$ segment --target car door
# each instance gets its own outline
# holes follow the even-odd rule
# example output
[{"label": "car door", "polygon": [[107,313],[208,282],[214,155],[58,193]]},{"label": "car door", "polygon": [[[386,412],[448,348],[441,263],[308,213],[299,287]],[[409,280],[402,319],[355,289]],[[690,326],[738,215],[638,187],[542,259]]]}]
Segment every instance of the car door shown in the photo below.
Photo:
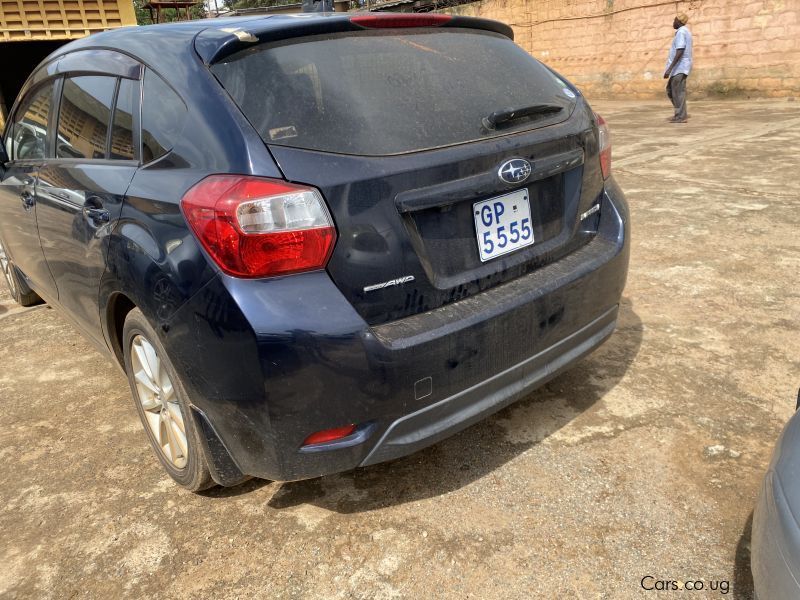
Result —
[{"label": "car door", "polygon": [[66,74],[61,82],[58,106],[54,157],[45,161],[40,170],[36,189],[37,221],[41,245],[58,289],[60,303],[80,326],[99,342],[103,343],[98,302],[100,280],[105,270],[110,235],[119,217],[126,191],[138,165],[138,119],[139,79],[103,74]]},{"label": "car door", "polygon": [[49,123],[52,117],[55,80],[50,79],[29,90],[9,122],[5,134],[4,144],[10,160],[0,172],[0,239],[16,265],[30,282],[35,290],[47,299],[56,299],[56,288],[41,248],[36,224],[35,185],[38,174],[47,156],[49,147]]}]

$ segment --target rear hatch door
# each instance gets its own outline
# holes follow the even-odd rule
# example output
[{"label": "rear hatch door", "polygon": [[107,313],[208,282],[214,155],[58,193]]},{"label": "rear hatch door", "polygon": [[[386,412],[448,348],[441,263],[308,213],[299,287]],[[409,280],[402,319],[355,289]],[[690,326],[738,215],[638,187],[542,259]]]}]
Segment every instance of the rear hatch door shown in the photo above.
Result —
[{"label": "rear hatch door", "polygon": [[579,219],[598,199],[602,188],[593,115],[575,90],[501,34],[464,28],[428,28],[330,33],[265,43],[224,58],[210,68],[262,137],[288,180],[318,187],[327,201],[340,237],[327,269],[338,287],[368,323],[378,324],[439,307],[515,278],[554,261],[590,240],[593,220]]}]

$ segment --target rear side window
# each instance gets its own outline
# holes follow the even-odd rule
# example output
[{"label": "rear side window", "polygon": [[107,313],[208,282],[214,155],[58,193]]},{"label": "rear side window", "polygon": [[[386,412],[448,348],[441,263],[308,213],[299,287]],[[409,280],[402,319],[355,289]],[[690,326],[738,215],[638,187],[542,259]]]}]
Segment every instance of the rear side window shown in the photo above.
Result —
[{"label": "rear side window", "polygon": [[[265,44],[238,53],[211,67],[215,75],[267,143],[350,154],[381,155],[402,153],[478,140],[566,120],[574,104],[574,95],[547,69],[509,39],[498,34],[466,29],[437,30],[419,28],[332,34]],[[545,104],[556,106],[553,112],[507,122],[502,127],[486,128],[482,120],[497,111]]]},{"label": "rear side window", "polygon": [[45,158],[47,153],[47,134],[48,120],[53,97],[54,83],[51,81],[34,92],[17,111],[15,121],[11,124],[6,140],[6,150],[10,158],[14,160],[28,160]]},{"label": "rear side window", "polygon": [[157,75],[148,69],[145,73],[142,101],[142,162],[148,163],[164,155],[172,149],[182,130],[186,114],[186,107],[178,95]]},{"label": "rear side window", "polygon": [[136,95],[139,90],[139,82],[128,79],[121,79],[120,82],[114,114],[111,141],[111,159],[131,160],[135,158],[133,134],[133,112],[136,105]]},{"label": "rear side window", "polygon": [[62,92],[57,131],[56,158],[69,158],[102,159],[106,158],[106,145],[117,78],[106,76],[79,76],[65,78]]}]

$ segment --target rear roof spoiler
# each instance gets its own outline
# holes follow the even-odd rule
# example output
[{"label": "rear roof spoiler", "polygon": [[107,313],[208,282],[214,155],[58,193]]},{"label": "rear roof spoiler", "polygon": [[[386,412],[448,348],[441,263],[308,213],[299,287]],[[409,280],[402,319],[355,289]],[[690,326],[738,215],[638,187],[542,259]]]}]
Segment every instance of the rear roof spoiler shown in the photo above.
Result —
[{"label": "rear roof spoiler", "polygon": [[[293,15],[271,15],[244,21],[236,20],[228,21],[220,19],[219,24],[205,29],[197,34],[194,41],[195,50],[205,64],[212,65],[237,52],[261,43],[278,41],[301,36],[320,35],[332,33],[362,31],[370,28],[358,24],[358,18],[366,15],[385,15],[387,19],[413,16],[413,13],[382,13],[310,14],[306,13]],[[432,26],[439,28],[464,28],[482,30],[501,34],[513,40],[514,36],[512,28],[497,21],[472,17],[454,16]],[[421,19],[422,26],[430,26]]]}]

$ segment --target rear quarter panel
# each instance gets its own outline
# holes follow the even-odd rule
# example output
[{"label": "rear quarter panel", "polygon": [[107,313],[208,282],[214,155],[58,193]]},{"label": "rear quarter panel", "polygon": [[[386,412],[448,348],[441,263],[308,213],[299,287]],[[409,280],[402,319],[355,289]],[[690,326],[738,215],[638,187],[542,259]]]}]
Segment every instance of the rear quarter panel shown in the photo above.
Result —
[{"label": "rear quarter panel", "polygon": [[100,307],[104,333],[110,342],[110,331],[113,326],[109,312],[116,295],[123,294],[139,308],[168,344],[169,332],[164,326],[176,310],[212,279],[217,271],[187,227],[180,210],[180,200],[189,188],[209,175],[217,173],[239,173],[281,178],[281,174],[264,145],[212,75],[192,51],[168,60],[169,69],[155,70],[181,97],[187,108],[182,133],[174,141],[173,148],[164,156],[138,169],[133,177],[109,246],[108,265],[100,286]]}]

